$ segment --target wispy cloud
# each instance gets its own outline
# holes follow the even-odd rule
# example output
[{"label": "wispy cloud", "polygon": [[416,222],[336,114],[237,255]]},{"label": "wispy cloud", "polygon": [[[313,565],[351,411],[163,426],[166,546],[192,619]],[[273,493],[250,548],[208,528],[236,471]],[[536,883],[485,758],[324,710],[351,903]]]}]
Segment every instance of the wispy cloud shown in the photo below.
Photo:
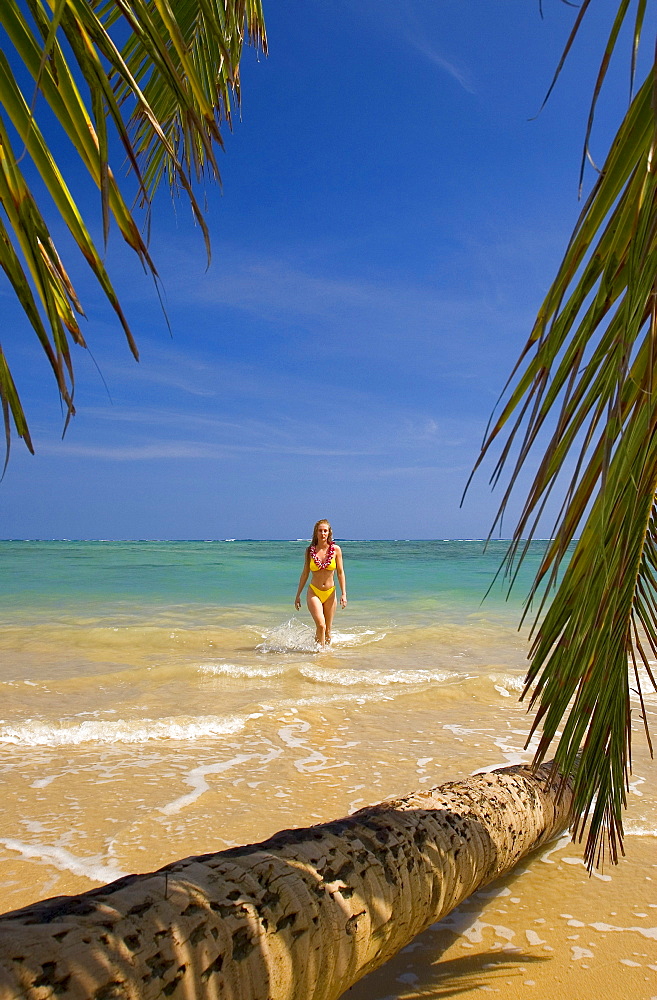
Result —
[{"label": "wispy cloud", "polygon": [[[439,53],[429,40],[430,33],[435,36],[444,35],[444,26],[440,19],[442,5],[433,0],[394,0],[394,3],[387,3],[380,0],[360,0],[358,7],[359,14],[367,18],[371,30],[375,29],[381,31],[398,42],[400,36],[411,46],[450,76],[468,93],[475,94],[470,74],[462,68]],[[406,25],[405,31],[400,32],[400,25]]]},{"label": "wispy cloud", "polygon": [[199,361],[171,349],[165,354],[159,351],[159,357],[153,355],[152,351],[148,357],[143,350],[144,360],[137,365],[131,357],[123,361],[115,360],[103,361],[101,368],[103,377],[108,380],[113,376],[119,376],[121,382],[138,381],[167,389],[179,390],[197,397],[211,397],[217,394],[217,385],[211,381],[210,366],[205,362]]},{"label": "wispy cloud", "polygon": [[[412,364],[429,351],[441,372],[448,366],[451,377],[461,372],[469,377],[472,369],[468,356],[470,344],[480,357],[488,342],[480,337],[482,326],[504,323],[509,327],[511,318],[501,307],[471,285],[462,293],[442,290],[438,284],[416,284],[409,280],[391,280],[388,275],[378,280],[361,277],[347,278],[325,269],[313,272],[296,261],[289,262],[277,257],[259,257],[233,249],[220,277],[171,275],[166,281],[177,283],[176,296],[179,301],[193,300],[197,309],[203,304],[208,308],[227,307],[245,312],[269,324],[280,325],[282,321],[298,335],[304,331],[318,341],[323,337],[330,337],[331,350],[340,352],[342,358],[382,358],[382,349],[387,352],[386,363],[394,363],[397,356],[405,365]],[[439,357],[433,357],[439,345]]]},{"label": "wispy cloud", "polygon": [[[337,460],[349,465],[360,463],[364,469],[374,470],[404,463],[428,464],[437,454],[454,456],[455,451],[472,451],[479,429],[477,422],[443,417],[407,407],[389,405],[382,409],[377,395],[336,390],[329,393],[335,410],[329,430],[319,418],[296,409],[289,415],[279,408],[279,399],[259,395],[260,406],[257,418],[248,414],[248,400],[228,403],[228,419],[213,402],[213,409],[202,413],[190,412],[182,395],[169,407],[131,400],[127,405],[95,406],[85,409],[83,422],[76,423],[63,442],[55,441],[44,425],[43,440],[38,440],[38,452],[65,458],[89,458],[126,462],[170,460],[230,461],[251,455],[282,462],[304,459]],[[287,392],[294,399],[299,399],[306,379],[288,376]],[[252,373],[253,384],[266,380],[267,373]]]},{"label": "wispy cloud", "polygon": [[398,478],[409,479],[434,478],[438,476],[452,475],[459,477],[458,481],[462,484],[466,479],[471,467],[465,464],[460,465],[431,464],[427,465],[419,464],[417,465],[389,466],[382,466],[374,470],[368,470],[367,477],[379,479]]},{"label": "wispy cloud", "polygon": [[246,453],[266,453],[284,455],[300,455],[312,457],[360,457],[373,454],[367,450],[324,449],[320,443],[315,447],[307,446],[291,447],[239,444],[231,445],[206,443],[193,441],[171,442],[164,441],[125,446],[81,445],[64,443],[60,445],[46,444],[40,447],[40,451],[45,454],[55,454],[59,457],[77,457],[92,458],[110,461],[183,460],[214,460],[238,457]]},{"label": "wispy cloud", "polygon": [[60,445],[46,444],[39,447],[42,453],[55,455],[59,458],[71,457],[124,462],[129,461],[195,459],[218,458],[220,450],[209,445],[200,445],[195,442],[161,442],[130,446],[78,445],[65,443]]},{"label": "wispy cloud", "polygon": [[431,62],[445,72],[451,77],[469,94],[475,94],[476,91],[469,74],[445,58],[429,44],[429,42],[424,38],[413,36],[409,33],[407,36],[408,41],[417,51]]}]

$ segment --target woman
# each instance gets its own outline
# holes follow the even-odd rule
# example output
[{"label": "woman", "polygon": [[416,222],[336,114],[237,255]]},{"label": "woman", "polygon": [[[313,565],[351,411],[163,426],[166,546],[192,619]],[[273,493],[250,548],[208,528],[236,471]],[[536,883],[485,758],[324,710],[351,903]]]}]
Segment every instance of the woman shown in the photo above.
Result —
[{"label": "woman", "polygon": [[340,603],[342,608],[347,607],[346,584],[341,548],[333,542],[333,535],[331,525],[325,518],[315,524],[311,543],[306,550],[304,563],[295,600],[295,607],[298,611],[301,606],[301,594],[310,574],[312,578],[307,593],[307,605],[316,626],[316,642],[321,646],[330,644],[332,623],[337,604],[333,573],[337,569],[341,594]]}]

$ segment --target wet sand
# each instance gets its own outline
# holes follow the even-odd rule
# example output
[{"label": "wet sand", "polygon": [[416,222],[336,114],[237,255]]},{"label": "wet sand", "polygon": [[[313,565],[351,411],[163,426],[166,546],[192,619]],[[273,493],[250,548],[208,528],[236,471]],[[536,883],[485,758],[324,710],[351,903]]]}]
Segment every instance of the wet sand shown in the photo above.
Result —
[{"label": "wet sand", "polygon": [[[117,709],[83,709],[84,698],[75,679],[54,677],[16,686],[13,705],[24,720],[27,700],[34,710],[41,694],[51,706],[54,695],[76,711],[66,721],[35,719],[1,727],[6,789],[0,843],[0,887],[3,909],[13,909],[43,897],[80,892],[129,872],[151,870],[177,858],[262,839],[279,829],[329,820],[381,799],[531,757],[522,747],[529,728],[524,708],[516,702],[520,673],[496,663],[455,680],[443,663],[445,678],[421,682],[405,651],[395,682],[381,682],[379,652],[368,667],[351,656],[347,665],[336,652],[299,660],[294,671],[282,671],[277,656],[228,670],[225,662],[204,662],[183,678],[195,691],[187,697],[186,715],[171,714],[182,678],[173,665],[162,669],[145,705],[141,681],[103,663],[94,683],[95,696],[110,693]],[[476,894],[454,913],[422,935],[390,963],[348,991],[352,1000],[458,996],[466,998],[492,991],[509,995],[596,1000],[601,996],[648,998],[657,997],[657,877],[655,772],[638,731],[625,861],[589,878],[581,862],[581,848],[564,839],[536,854],[505,880]],[[190,702],[205,704],[205,714],[190,716]],[[27,726],[34,745],[26,745]]]}]

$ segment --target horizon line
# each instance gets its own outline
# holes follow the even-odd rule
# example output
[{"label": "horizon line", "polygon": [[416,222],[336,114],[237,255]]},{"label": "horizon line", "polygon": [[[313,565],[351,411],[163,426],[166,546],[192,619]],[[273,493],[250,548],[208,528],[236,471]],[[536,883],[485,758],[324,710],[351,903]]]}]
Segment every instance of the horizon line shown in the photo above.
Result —
[{"label": "horizon line", "polygon": [[[250,537],[236,538],[110,538],[92,537],[78,538],[56,537],[37,537],[23,538],[16,537],[12,538],[0,538],[0,542],[18,543],[23,542],[55,542],[74,543],[85,542],[112,543],[147,543],[151,542],[162,543],[213,543],[271,542],[292,543],[309,542],[310,538],[256,538]],[[380,537],[356,538],[336,536],[334,540],[340,542],[455,542],[480,542],[487,544],[498,542],[513,542],[512,538],[457,537],[449,538],[430,537],[404,538]],[[552,537],[534,537],[530,541],[554,541]],[[524,537],[521,541],[528,541]]]}]

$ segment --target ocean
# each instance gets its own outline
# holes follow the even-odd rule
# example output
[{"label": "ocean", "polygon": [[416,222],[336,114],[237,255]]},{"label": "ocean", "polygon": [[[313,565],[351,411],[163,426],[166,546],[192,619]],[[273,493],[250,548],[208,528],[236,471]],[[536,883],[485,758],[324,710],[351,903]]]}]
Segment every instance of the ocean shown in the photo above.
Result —
[{"label": "ocean", "polygon": [[[531,719],[518,700],[527,663],[527,627],[519,628],[523,599],[545,543],[534,542],[511,595],[496,575],[506,549],[505,542],[455,541],[342,541],[350,604],[336,613],[333,646],[318,651],[309,612],[293,607],[306,541],[224,541],[0,541],[0,746],[4,795],[0,834],[0,905],[6,911],[49,896],[81,892],[130,872],[151,870],[179,858],[263,839],[280,829],[332,819],[376,801],[505,764],[531,760],[532,746],[525,750]],[[590,877],[583,868],[581,847],[563,837],[425,933],[389,964],[348,991],[352,1000],[478,995],[484,991],[580,1000],[607,997],[657,998],[657,781],[637,716],[633,775],[628,797],[626,859]],[[647,694],[649,721],[655,731],[657,695]]]}]

